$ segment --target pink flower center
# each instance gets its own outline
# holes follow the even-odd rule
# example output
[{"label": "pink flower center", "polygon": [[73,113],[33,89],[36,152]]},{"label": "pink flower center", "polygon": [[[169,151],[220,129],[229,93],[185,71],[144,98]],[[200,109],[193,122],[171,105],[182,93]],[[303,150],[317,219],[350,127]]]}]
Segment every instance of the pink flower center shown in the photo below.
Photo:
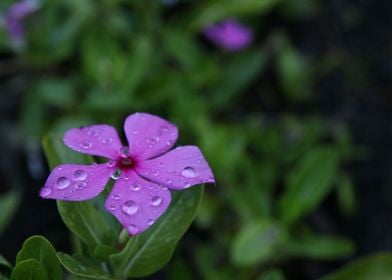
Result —
[{"label": "pink flower center", "polygon": [[124,146],[120,149],[119,154],[119,158],[116,160],[112,160],[108,162],[107,163],[108,166],[114,168],[115,170],[112,175],[111,177],[116,180],[121,177],[121,176],[124,171],[134,169],[136,165],[136,161],[129,155],[129,148],[126,146]]}]

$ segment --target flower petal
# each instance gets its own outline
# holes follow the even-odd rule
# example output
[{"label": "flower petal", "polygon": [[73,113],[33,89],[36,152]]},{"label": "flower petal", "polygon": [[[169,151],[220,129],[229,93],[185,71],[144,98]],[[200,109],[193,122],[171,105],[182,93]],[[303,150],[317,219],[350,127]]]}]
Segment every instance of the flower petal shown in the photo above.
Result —
[{"label": "flower petal", "polygon": [[214,176],[199,148],[195,146],[181,146],[157,158],[138,163],[136,170],[137,173],[151,181],[166,186],[171,189],[184,189],[196,184],[207,183],[214,183],[215,181]]},{"label": "flower petal", "polygon": [[140,177],[135,172],[131,171],[118,179],[105,203],[105,208],[116,217],[128,232],[131,235],[139,234],[149,227],[162,215],[169,205],[171,198],[170,191],[166,188],[147,181]]},{"label": "flower petal", "polygon": [[126,120],[124,126],[125,133],[128,140],[130,151],[130,155],[136,159],[147,159],[158,156],[169,150],[176,142],[178,135],[177,127],[173,124],[159,117],[145,113],[136,113],[129,116]]},{"label": "flower petal", "polygon": [[104,125],[95,125],[78,128],[73,128],[67,131],[64,136],[63,140],[66,145],[70,148],[76,151],[92,155],[101,156],[112,159],[117,159],[119,156],[119,151],[122,146],[122,144],[117,133],[116,129],[111,126],[102,124]]},{"label": "flower petal", "polygon": [[74,201],[81,201],[93,198],[99,194],[105,187],[113,170],[105,164],[80,165],[74,164],[64,164],[58,166],[52,171],[40,193],[41,198],[47,198]]}]

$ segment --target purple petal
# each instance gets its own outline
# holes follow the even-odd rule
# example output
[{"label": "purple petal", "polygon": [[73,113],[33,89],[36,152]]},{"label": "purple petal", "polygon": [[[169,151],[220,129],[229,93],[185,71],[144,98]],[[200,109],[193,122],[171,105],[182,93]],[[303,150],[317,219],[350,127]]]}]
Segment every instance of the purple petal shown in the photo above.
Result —
[{"label": "purple petal", "polygon": [[242,49],[248,46],[252,42],[253,38],[253,32],[247,27],[241,24],[235,20],[230,19],[207,27],[203,32],[206,37],[215,44],[220,47],[229,51],[237,51]]},{"label": "purple petal", "polygon": [[130,171],[117,180],[105,204],[105,208],[116,217],[128,232],[131,235],[139,234],[151,226],[164,212],[167,208],[171,199],[171,195],[168,189],[145,180],[132,171]]},{"label": "purple petal", "polygon": [[90,199],[98,195],[105,187],[113,171],[113,169],[104,164],[82,165],[70,164],[58,165],[53,171],[52,171],[40,193],[41,198],[47,198],[74,201],[80,201]]},{"label": "purple petal", "polygon": [[128,140],[130,151],[130,155],[134,158],[140,160],[147,159],[161,155],[170,149],[176,142],[178,135],[177,127],[173,124],[159,117],[145,113],[136,113],[129,116],[126,120],[124,126],[125,133]]},{"label": "purple petal", "polygon": [[171,189],[184,189],[196,184],[207,183],[214,183],[215,181],[214,176],[207,162],[203,156],[199,148],[195,146],[183,146],[175,149],[157,158],[137,163],[136,172],[147,179],[162,185],[166,186]]},{"label": "purple petal", "polygon": [[83,153],[97,156],[101,156],[112,159],[116,159],[119,158],[119,152],[122,146],[121,142],[118,135],[116,131],[112,126],[106,125],[93,125],[91,126],[71,129],[66,132],[63,139],[64,143],[70,148],[76,151]]}]

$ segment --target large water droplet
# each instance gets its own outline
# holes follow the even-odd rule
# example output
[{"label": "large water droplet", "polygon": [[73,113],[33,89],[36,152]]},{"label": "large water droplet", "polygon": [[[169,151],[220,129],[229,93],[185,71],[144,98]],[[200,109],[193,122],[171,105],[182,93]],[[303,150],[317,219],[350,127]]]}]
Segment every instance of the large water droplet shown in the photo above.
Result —
[{"label": "large water droplet", "polygon": [[151,205],[155,207],[156,207],[160,206],[162,202],[162,198],[158,196],[153,196],[155,197],[152,197],[151,201]]},{"label": "large water droplet", "polygon": [[128,201],[126,201],[122,207],[123,212],[127,214],[128,215],[133,215],[137,213],[139,209],[139,207],[134,201],[130,200]]},{"label": "large water droplet", "polygon": [[70,183],[69,179],[67,177],[61,176],[63,177],[59,177],[56,182],[56,188],[60,189],[61,190],[66,188],[69,187]]},{"label": "large water droplet", "polygon": [[140,184],[136,183],[133,183],[131,186],[131,190],[134,191],[139,191],[141,188]]},{"label": "large water droplet", "polygon": [[117,169],[112,173],[111,178],[115,180],[119,179],[122,173],[121,169]]},{"label": "large water droplet", "polygon": [[129,147],[125,146],[124,146],[122,147],[121,147],[119,152],[121,157],[126,158],[128,157],[129,153]]},{"label": "large water droplet", "polygon": [[41,189],[40,194],[42,197],[46,197],[50,195],[52,192],[52,190],[50,188],[46,187],[45,187]]},{"label": "large water droplet", "polygon": [[86,183],[84,182],[79,181],[81,182],[76,182],[75,185],[75,189],[80,190],[84,190],[82,189],[86,188]]},{"label": "large water droplet", "polygon": [[132,224],[128,226],[127,229],[128,232],[133,235],[137,234],[140,230],[139,229],[136,225]]},{"label": "large water droplet", "polygon": [[90,149],[92,147],[92,143],[88,141],[84,141],[79,145],[84,149]]},{"label": "large water droplet", "polygon": [[196,171],[193,167],[186,167],[182,170],[181,175],[187,178],[194,178],[198,176],[197,172]]},{"label": "large water droplet", "polygon": [[75,180],[77,180],[81,181],[85,180],[87,176],[86,172],[80,169],[76,170],[73,174]]}]

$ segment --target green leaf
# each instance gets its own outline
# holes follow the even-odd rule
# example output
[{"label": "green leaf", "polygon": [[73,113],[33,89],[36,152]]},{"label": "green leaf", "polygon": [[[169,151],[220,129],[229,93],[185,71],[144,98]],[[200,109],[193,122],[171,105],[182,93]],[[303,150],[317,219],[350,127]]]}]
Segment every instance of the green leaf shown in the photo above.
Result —
[{"label": "green leaf", "polygon": [[204,26],[212,23],[218,21],[231,17],[235,17],[245,15],[256,14],[259,16],[270,11],[280,0],[219,0],[217,1],[209,1],[205,2],[206,4],[196,11],[194,20],[192,21],[191,26],[192,28],[199,29]]},{"label": "green leaf", "polygon": [[21,250],[17,253],[16,261],[17,265],[21,262],[29,259],[33,259],[37,261],[44,268],[49,279],[62,279],[62,272],[61,267],[56,257],[56,252],[54,248],[49,241],[45,238],[41,236],[32,236],[25,241]]},{"label": "green leaf", "polygon": [[262,274],[258,279],[259,280],[284,280],[285,278],[283,273],[281,270],[273,269],[272,269],[262,273],[264,274]]},{"label": "green leaf", "polygon": [[334,177],[335,177],[338,165],[338,156],[336,151],[329,147],[325,146],[315,148],[309,151],[304,156],[295,168],[289,173],[286,189],[279,202],[281,217],[285,223],[290,224],[312,211],[322,200],[328,193],[331,189]]},{"label": "green leaf", "polygon": [[51,280],[53,279],[49,279],[45,270],[43,267],[37,260],[33,259],[29,259],[20,262],[16,265],[11,274],[10,280]]},{"label": "green leaf", "polygon": [[287,250],[291,256],[292,255],[299,257],[307,257],[312,259],[325,260],[333,260],[337,258],[345,257],[353,253],[354,249],[354,244],[349,240],[339,237],[308,234],[300,239],[292,240],[287,243]]},{"label": "green leaf", "polygon": [[336,190],[339,205],[342,211],[346,216],[350,216],[351,215],[355,212],[356,208],[356,200],[354,187],[350,177],[346,175],[342,175],[339,179],[337,183]]},{"label": "green leaf", "polygon": [[356,261],[320,279],[321,280],[388,280],[392,279],[392,254],[379,254],[363,258]]},{"label": "green leaf", "polygon": [[99,264],[100,263],[95,262],[91,259],[84,258],[79,256],[72,256],[58,251],[57,256],[62,265],[71,273],[77,276],[89,279],[104,280],[108,280],[113,279],[107,272],[103,271]]},{"label": "green leaf", "polygon": [[0,278],[1,280],[1,275],[3,274],[8,276],[12,269],[13,268],[11,264],[1,255],[0,256]]},{"label": "green leaf", "polygon": [[234,263],[241,266],[248,266],[260,263],[274,257],[278,249],[287,240],[287,234],[285,229],[279,224],[274,221],[264,221],[250,222],[241,228],[232,244],[231,251],[231,258]]},{"label": "green leaf", "polygon": [[20,200],[20,193],[16,191],[10,191],[0,197],[0,214],[1,212],[0,219],[0,236],[2,232],[3,232],[10,221],[12,217],[16,211]]},{"label": "green leaf", "polygon": [[178,192],[174,192],[171,204],[165,213],[151,228],[139,235],[131,237],[125,247],[120,253],[112,255],[110,259],[115,270],[123,274],[118,277],[143,277],[156,271],[166,264],[170,259],[178,242],[188,228],[195,217],[197,209],[201,199],[203,191],[203,187],[195,187],[184,191]]}]

